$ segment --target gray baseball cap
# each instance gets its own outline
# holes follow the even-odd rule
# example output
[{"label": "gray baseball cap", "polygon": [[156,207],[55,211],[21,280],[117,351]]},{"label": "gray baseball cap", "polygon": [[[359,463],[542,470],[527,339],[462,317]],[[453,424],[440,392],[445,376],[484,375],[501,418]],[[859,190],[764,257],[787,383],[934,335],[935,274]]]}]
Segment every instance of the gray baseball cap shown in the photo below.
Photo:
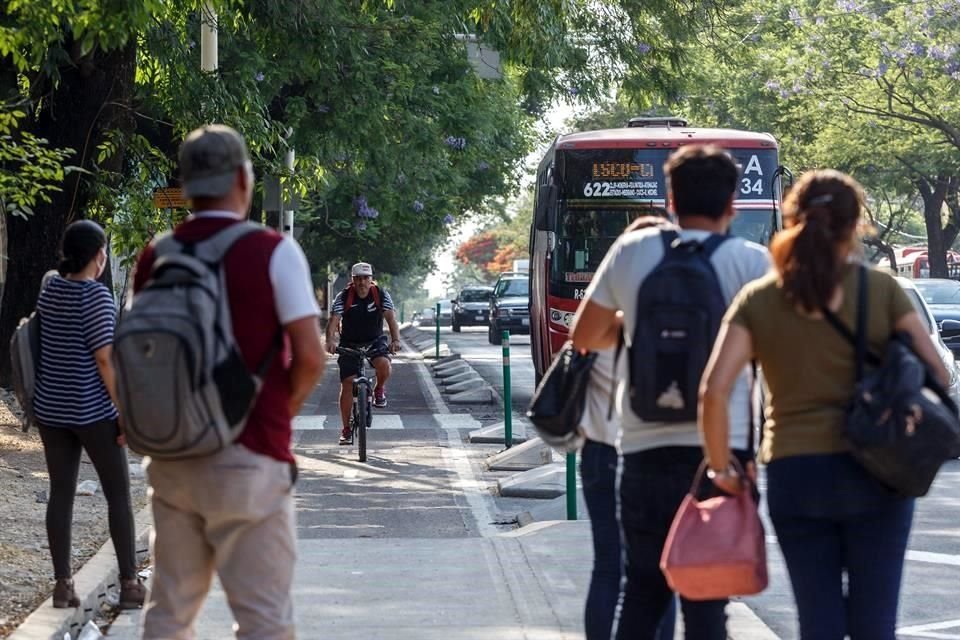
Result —
[{"label": "gray baseball cap", "polygon": [[196,129],[189,134],[180,146],[179,153],[180,172],[184,194],[187,198],[202,197],[220,197],[228,194],[234,183],[237,169],[250,160],[244,139],[237,131],[225,125],[211,124]]}]

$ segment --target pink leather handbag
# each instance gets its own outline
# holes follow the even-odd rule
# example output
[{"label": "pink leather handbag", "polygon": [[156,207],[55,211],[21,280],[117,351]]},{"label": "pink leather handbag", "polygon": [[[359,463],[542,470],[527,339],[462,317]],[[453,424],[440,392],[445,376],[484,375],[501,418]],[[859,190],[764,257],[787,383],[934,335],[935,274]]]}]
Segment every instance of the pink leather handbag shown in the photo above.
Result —
[{"label": "pink leather handbag", "polygon": [[707,600],[724,599],[731,596],[757,594],[767,587],[768,580],[764,529],[752,494],[753,482],[747,477],[739,463],[734,459],[735,466],[744,482],[744,489],[736,496],[719,496],[700,501],[696,496],[706,468],[704,461],[697,473],[690,491],[683,501],[672,523],[661,557],[660,566],[671,588],[685,598],[692,600]]}]

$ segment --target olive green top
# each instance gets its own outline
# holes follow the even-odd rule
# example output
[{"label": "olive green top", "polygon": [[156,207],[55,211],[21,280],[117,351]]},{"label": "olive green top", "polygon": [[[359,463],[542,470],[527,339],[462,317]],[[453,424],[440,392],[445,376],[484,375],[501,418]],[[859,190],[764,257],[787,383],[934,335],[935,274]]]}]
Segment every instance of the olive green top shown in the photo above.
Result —
[{"label": "olive green top", "polygon": [[[825,319],[804,314],[788,301],[774,272],[745,286],[737,296],[727,313],[725,321],[745,327],[751,333],[754,353],[763,373],[765,399],[764,437],[759,460],[765,462],[789,456],[838,453],[849,449],[842,435],[845,410],[850,400],[855,382],[854,348]],[[885,272],[868,268],[868,320],[867,324],[868,348],[879,354],[883,352],[898,320],[914,309],[908,296],[893,277]],[[856,324],[858,265],[846,265],[843,277],[843,303],[835,315],[854,332]]]}]

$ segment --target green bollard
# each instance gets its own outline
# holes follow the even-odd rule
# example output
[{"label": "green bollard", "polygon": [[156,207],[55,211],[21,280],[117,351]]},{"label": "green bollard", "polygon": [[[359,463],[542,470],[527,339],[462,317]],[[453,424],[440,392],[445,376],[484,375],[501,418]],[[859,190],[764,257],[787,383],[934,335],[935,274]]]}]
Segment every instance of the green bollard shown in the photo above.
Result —
[{"label": "green bollard", "polygon": [[435,309],[435,323],[436,327],[435,332],[435,358],[439,360],[440,356],[440,321],[441,305],[437,301]]},{"label": "green bollard", "polygon": [[577,504],[576,481],[576,452],[571,452],[566,455],[566,511],[568,520],[577,520]]},{"label": "green bollard", "polygon": [[502,330],[502,338],[504,403],[505,448],[512,448],[512,413],[510,365],[510,335],[509,330]]},{"label": "green bollard", "polygon": [[403,324],[404,322],[404,304],[405,303],[401,302],[400,309],[400,323]]}]

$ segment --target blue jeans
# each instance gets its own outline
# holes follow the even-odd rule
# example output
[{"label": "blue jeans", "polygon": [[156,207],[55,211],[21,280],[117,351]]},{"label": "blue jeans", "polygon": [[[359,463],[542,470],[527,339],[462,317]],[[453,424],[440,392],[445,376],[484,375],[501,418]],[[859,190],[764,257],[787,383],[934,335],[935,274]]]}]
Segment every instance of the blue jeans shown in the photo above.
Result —
[{"label": "blue jeans", "polygon": [[[801,638],[805,640],[841,640],[848,634],[852,640],[894,640],[898,602],[904,558],[914,510],[914,500],[895,496],[871,476],[848,454],[787,457],[773,461],[767,467],[767,497],[770,514],[788,570],[797,606]],[[848,583],[844,589],[844,572]]]},{"label": "blue jeans", "polygon": [[[620,539],[620,529],[616,516],[616,477],[618,454],[614,447],[587,439],[581,453],[581,471],[583,492],[591,524],[594,554],[594,562],[585,610],[585,632],[587,640],[609,640],[620,588],[622,557]],[[675,621],[676,604],[672,601],[660,624],[659,640],[673,640]]]},{"label": "blue jeans", "polygon": [[[658,565],[670,526],[683,499],[689,490],[703,457],[700,447],[663,447],[622,456],[619,471],[619,509],[625,555],[625,576],[620,593],[614,630],[616,640],[655,640],[658,625],[673,600],[673,595]],[[693,601],[680,597],[684,620],[686,640],[726,640],[726,600]],[[744,452],[734,451],[741,460],[747,459]]]}]

